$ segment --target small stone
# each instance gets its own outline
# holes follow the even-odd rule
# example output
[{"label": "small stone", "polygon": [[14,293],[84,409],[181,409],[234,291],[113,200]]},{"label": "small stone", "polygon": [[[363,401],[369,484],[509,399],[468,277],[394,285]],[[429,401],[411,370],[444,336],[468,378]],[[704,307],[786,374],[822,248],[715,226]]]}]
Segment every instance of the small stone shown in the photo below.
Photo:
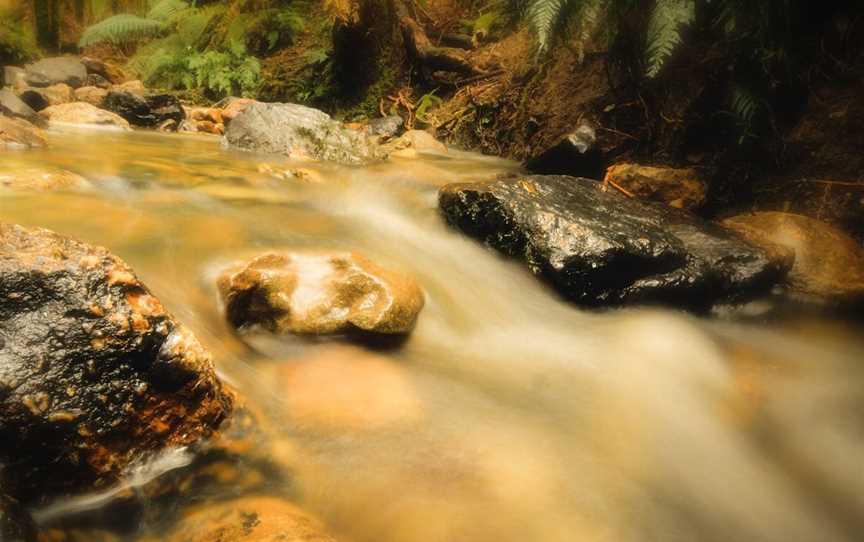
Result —
[{"label": "small stone", "polygon": [[105,111],[85,102],[73,102],[75,103],[63,104],[49,107],[40,112],[40,115],[52,124],[63,125],[94,126],[114,127],[124,130],[130,130],[129,123],[121,117],[109,111]]}]

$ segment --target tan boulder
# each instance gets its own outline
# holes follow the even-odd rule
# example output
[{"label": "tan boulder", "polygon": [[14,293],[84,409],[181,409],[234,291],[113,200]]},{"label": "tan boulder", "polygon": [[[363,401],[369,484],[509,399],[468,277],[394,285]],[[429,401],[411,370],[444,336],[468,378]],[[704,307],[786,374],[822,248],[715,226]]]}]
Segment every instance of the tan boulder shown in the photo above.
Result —
[{"label": "tan boulder", "polygon": [[849,236],[830,224],[801,215],[779,212],[758,212],[753,214],[738,215],[724,220],[723,225],[734,230],[754,244],[776,253],[778,245],[794,253],[794,263],[788,277],[789,286],[796,292],[824,298],[842,300],[864,298],[864,248]]},{"label": "tan boulder", "polygon": [[246,98],[232,98],[222,110],[221,115],[223,119],[223,122],[227,124],[243,111],[247,106],[254,103],[259,103],[255,100]]},{"label": "tan boulder", "polygon": [[620,163],[608,168],[603,183],[608,183],[630,195],[644,199],[661,202],[677,208],[694,209],[704,204],[707,193],[707,185],[696,170],[692,168],[653,167],[630,163]]},{"label": "tan boulder", "polygon": [[125,91],[134,93],[139,94],[143,94],[147,92],[146,88],[142,81],[138,80],[131,80],[113,86],[111,90],[121,91]]},{"label": "tan boulder", "polygon": [[74,92],[71,86],[62,83],[58,83],[41,89],[39,89],[42,95],[47,99],[49,106],[68,103],[74,101]]},{"label": "tan boulder", "polygon": [[63,104],[49,107],[40,112],[41,116],[53,124],[111,126],[126,130],[131,130],[128,122],[117,114],[100,109],[91,104],[83,102],[75,102],[67,104]]},{"label": "tan boulder", "polygon": [[167,532],[154,538],[145,538],[142,542],[224,542],[336,542],[320,521],[291,503],[280,498],[268,496],[247,496],[232,500],[204,504],[186,511],[175,526]]},{"label": "tan boulder", "polygon": [[421,402],[403,364],[360,348],[348,346],[332,346],[303,359],[285,361],[271,366],[273,393],[280,398],[284,407],[284,414],[293,426],[316,432],[342,433],[346,431],[373,430],[396,427],[417,421],[423,412]]},{"label": "tan boulder", "polygon": [[394,156],[409,157],[415,157],[418,152],[447,152],[447,147],[428,132],[420,130],[409,130],[397,138],[383,146],[386,152]]},{"label": "tan boulder", "polygon": [[198,132],[207,133],[217,135],[224,135],[224,126],[221,124],[217,124],[211,121],[207,120],[197,120],[196,123],[196,127]]},{"label": "tan boulder", "polygon": [[75,89],[74,93],[75,101],[88,103],[97,107],[101,106],[108,93],[108,90],[93,86],[88,86]]},{"label": "tan boulder", "polygon": [[23,148],[44,147],[46,143],[45,137],[42,131],[28,122],[21,119],[7,117],[0,114],[0,149],[7,148]]},{"label": "tan boulder", "polygon": [[227,269],[217,281],[229,322],[237,328],[260,327],[276,333],[331,334],[355,331],[384,334],[405,334],[411,331],[424,304],[424,295],[418,284],[410,275],[380,267],[360,254],[349,252],[322,253],[310,252],[271,252]]},{"label": "tan boulder", "polygon": [[81,62],[85,67],[88,73],[92,74],[96,74],[103,77],[112,84],[121,84],[125,81],[126,77],[122,69],[112,63],[90,57],[82,57]]},{"label": "tan boulder", "polygon": [[222,110],[214,107],[184,107],[187,118],[197,121],[208,121],[214,124],[222,124],[223,122]]},{"label": "tan boulder", "polygon": [[40,191],[71,189],[85,189],[93,187],[86,179],[74,173],[63,170],[50,171],[45,169],[33,168],[25,169],[17,168],[10,171],[0,170],[0,187],[15,189],[19,190]]}]

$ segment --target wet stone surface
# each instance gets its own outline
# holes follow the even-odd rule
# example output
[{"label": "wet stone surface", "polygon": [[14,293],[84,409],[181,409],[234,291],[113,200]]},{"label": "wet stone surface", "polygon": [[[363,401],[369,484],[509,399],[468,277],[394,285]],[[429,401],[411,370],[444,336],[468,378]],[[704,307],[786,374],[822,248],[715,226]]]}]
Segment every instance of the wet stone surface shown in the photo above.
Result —
[{"label": "wet stone surface", "polygon": [[546,279],[564,296],[575,302],[589,306],[640,303],[666,303],[701,309],[723,299],[741,299],[762,293],[788,271],[788,262],[772,260],[766,252],[747,243],[731,232],[678,210],[629,198],[612,191],[603,191],[594,180],[562,176],[515,176],[487,182],[446,185],[439,193],[439,205],[447,221],[453,226],[510,256],[524,259],[533,273]]},{"label": "wet stone surface", "polygon": [[133,462],[165,447],[186,445],[211,435],[230,411],[233,401],[216,378],[210,356],[188,329],[176,322],[123,261],[102,248],[98,248],[47,231],[0,223],[0,461],[16,466],[8,475],[16,496],[29,503],[50,495],[111,484]]}]

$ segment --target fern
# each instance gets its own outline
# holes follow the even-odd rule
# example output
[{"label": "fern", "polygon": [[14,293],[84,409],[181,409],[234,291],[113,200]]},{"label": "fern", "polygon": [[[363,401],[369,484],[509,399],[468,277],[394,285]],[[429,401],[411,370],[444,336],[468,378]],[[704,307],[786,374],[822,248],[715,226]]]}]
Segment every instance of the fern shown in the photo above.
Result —
[{"label": "fern", "polygon": [[189,4],[182,0],[159,0],[150,10],[147,15],[147,19],[165,22],[169,21],[173,17],[189,8]]},{"label": "fern", "polygon": [[130,14],[118,14],[85,29],[79,42],[79,47],[86,47],[97,43],[106,42],[114,44],[125,44],[160,35],[165,31],[166,25],[160,21],[144,18]]},{"label": "fern", "polygon": [[559,22],[564,9],[571,0],[534,0],[527,9],[527,17],[530,24],[535,33],[538,44],[538,54],[543,54],[548,50],[554,34],[554,30]]},{"label": "fern", "polygon": [[657,0],[649,21],[646,54],[647,58],[646,75],[650,78],[656,77],[660,72],[668,59],[682,41],[681,33],[684,27],[691,23],[695,17],[695,0]]}]

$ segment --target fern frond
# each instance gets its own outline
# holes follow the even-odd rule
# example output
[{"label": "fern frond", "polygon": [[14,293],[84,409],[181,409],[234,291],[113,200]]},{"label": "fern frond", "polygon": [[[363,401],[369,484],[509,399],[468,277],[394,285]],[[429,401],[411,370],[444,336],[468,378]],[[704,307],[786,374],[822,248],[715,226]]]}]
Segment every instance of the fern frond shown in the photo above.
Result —
[{"label": "fern frond", "polygon": [[555,28],[559,24],[561,16],[565,9],[573,0],[534,0],[527,9],[527,15],[529,23],[536,35],[538,44],[538,54],[543,54],[548,50],[554,35]]},{"label": "fern frond", "polygon": [[579,63],[584,62],[585,52],[585,48],[599,26],[608,0],[584,0],[578,15],[578,28],[575,38],[575,44]]},{"label": "fern frond", "polygon": [[147,15],[147,19],[165,22],[177,14],[189,8],[189,4],[183,0],[159,0],[149,11]]},{"label": "fern frond", "polygon": [[128,43],[160,35],[165,29],[164,23],[130,14],[118,14],[87,28],[84,32],[79,42],[79,47],[86,47],[95,43],[108,42],[114,44]]},{"label": "fern frond", "polygon": [[691,23],[695,17],[695,0],[657,0],[649,21],[647,47],[646,46],[647,60],[646,75],[650,78],[656,77],[661,71],[667,60],[682,41],[681,33],[684,27]]}]

